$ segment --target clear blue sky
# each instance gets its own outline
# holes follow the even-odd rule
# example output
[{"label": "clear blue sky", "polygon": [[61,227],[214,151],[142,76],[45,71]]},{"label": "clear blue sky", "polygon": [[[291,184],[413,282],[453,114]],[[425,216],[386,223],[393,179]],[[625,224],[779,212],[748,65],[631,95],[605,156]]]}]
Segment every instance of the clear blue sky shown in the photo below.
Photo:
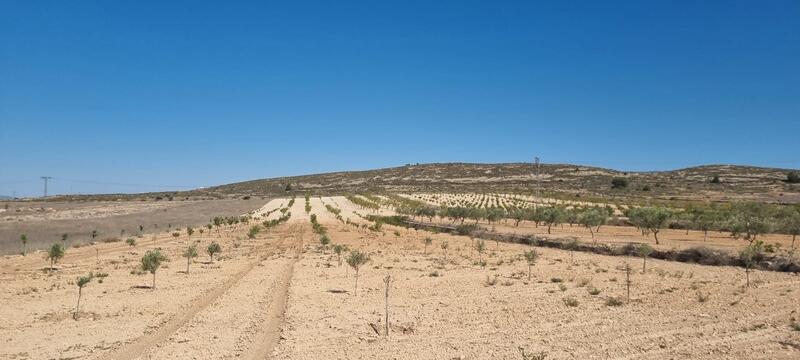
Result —
[{"label": "clear blue sky", "polygon": [[315,2],[93,1],[7,1],[0,3],[0,195],[40,195],[42,175],[52,175],[51,193],[132,192],[172,189],[164,186],[204,186],[265,177],[394,166],[419,162],[522,162],[537,154],[546,162],[565,162],[634,170],[661,170],[711,163],[728,163],[800,168],[800,1],[489,1]]}]

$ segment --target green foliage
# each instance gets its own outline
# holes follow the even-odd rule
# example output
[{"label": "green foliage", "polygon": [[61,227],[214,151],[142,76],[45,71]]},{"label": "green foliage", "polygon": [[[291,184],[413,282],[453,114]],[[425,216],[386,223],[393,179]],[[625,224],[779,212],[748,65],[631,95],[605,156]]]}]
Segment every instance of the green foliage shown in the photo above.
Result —
[{"label": "green foliage", "polygon": [[732,236],[736,238],[740,238],[751,242],[755,241],[757,236],[770,232],[773,226],[771,220],[773,213],[767,205],[758,203],[737,203],[732,206],[732,215],[728,223]]},{"label": "green foliage", "polygon": [[673,215],[671,210],[661,207],[641,207],[637,208],[632,208],[627,211],[627,215],[631,223],[642,231],[644,235],[653,233],[656,244],[659,244],[658,235],[661,229],[667,226],[668,222]]},{"label": "green foliage", "polygon": [[249,229],[248,236],[249,239],[254,239],[258,234],[261,230],[261,227],[258,225],[254,225]]},{"label": "green foliage", "polygon": [[369,256],[365,253],[361,252],[357,250],[353,250],[350,254],[346,260],[347,264],[354,269],[355,273],[355,288],[354,295],[357,295],[358,281],[359,271],[361,267],[369,261]]},{"label": "green foliage", "polygon": [[183,253],[183,257],[187,258],[187,267],[186,272],[188,275],[189,271],[189,268],[191,260],[192,259],[198,256],[198,254],[197,249],[195,245],[191,245],[185,249]]},{"label": "green foliage", "polygon": [[215,242],[213,242],[207,247],[206,251],[210,256],[210,261],[213,262],[213,258],[215,254],[222,252],[222,248],[219,243]]},{"label": "green foliage", "polygon": [[148,250],[143,256],[141,260],[141,267],[142,271],[150,272],[151,274],[155,274],[162,264],[164,262],[167,260],[167,257],[161,253],[160,249],[155,249],[153,250]]},{"label": "green foliage", "polygon": [[127,238],[125,242],[131,247],[137,246],[136,245],[136,239],[134,238]]},{"label": "green foliage", "polygon": [[50,260],[51,264],[50,268],[52,269],[55,263],[57,263],[60,259],[64,257],[65,253],[65,250],[62,244],[55,243],[49,247],[47,251],[47,259]]},{"label": "green foliage", "polygon": [[144,255],[141,260],[141,270],[146,272],[150,272],[153,276],[152,286],[151,289],[155,290],[155,279],[157,270],[160,268],[163,262],[167,261],[167,257],[161,253],[160,249],[156,249],[154,250],[148,250]]},{"label": "green foliage", "polygon": [[327,234],[322,234],[321,236],[320,234],[319,240],[320,244],[324,247],[330,244],[330,239]]},{"label": "green foliage", "polygon": [[627,187],[628,185],[628,180],[625,178],[620,177],[616,177],[611,180],[611,185],[612,189],[622,189]]}]

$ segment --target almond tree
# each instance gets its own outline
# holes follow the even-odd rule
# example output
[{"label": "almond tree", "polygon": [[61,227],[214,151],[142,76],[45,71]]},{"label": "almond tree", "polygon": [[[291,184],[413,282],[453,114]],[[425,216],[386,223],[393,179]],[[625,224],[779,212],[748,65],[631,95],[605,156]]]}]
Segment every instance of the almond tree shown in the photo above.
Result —
[{"label": "almond tree", "polygon": [[354,296],[357,296],[357,287],[358,283],[359,271],[360,267],[368,262],[369,258],[367,254],[356,250],[351,252],[347,260],[348,265],[354,269],[355,273],[355,285]]},{"label": "almond tree", "polygon": [[80,306],[80,302],[82,294],[82,288],[86,285],[93,279],[94,276],[91,272],[89,275],[76,278],[76,283],[79,289],[77,304],[75,312],[73,315],[73,319],[77,320],[79,316]]},{"label": "almond tree", "polygon": [[655,243],[657,246],[659,244],[658,235],[661,229],[665,227],[670,219],[673,215],[671,211],[662,207],[643,207],[639,208],[633,208],[628,211],[628,215],[629,221],[642,231],[643,235],[647,235],[651,233],[654,235]]}]

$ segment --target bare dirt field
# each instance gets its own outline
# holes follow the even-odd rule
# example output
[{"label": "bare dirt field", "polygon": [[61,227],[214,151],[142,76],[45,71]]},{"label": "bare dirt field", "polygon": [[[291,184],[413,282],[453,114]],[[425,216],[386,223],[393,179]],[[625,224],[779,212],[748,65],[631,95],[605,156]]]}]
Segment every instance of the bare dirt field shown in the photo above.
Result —
[{"label": "bare dirt field", "polygon": [[[121,238],[162,231],[166,232],[173,228],[205,225],[213,216],[229,216],[242,214],[263,205],[263,200],[236,200],[152,201],[103,201],[69,202],[6,202],[8,209],[3,208],[0,214],[0,255],[18,254],[21,250],[20,234],[26,234],[28,238],[28,249],[32,250],[45,248],[55,242],[60,242],[62,234],[68,233],[68,245],[79,245],[112,237]],[[93,230],[97,230],[97,237],[93,240],[91,234]],[[138,231],[141,224],[144,232]]]},{"label": "bare dirt field", "polygon": [[[476,239],[385,226],[379,232],[365,229],[367,212],[342,197],[310,198],[311,213],[305,213],[303,197],[296,198],[289,221],[248,238],[251,223],[226,226],[190,236],[159,233],[154,240],[147,234],[134,248],[120,242],[70,249],[53,272],[41,254],[0,258],[0,342],[0,359],[378,359],[522,359],[519,348],[555,359],[800,359],[800,332],[791,327],[799,319],[800,277],[787,273],[752,271],[753,286],[746,290],[744,269],[648,260],[644,273],[641,259],[536,248],[540,256],[530,269],[522,253],[533,248],[525,245],[487,242],[483,254],[475,250]],[[371,260],[359,270],[357,294],[353,269],[328,246],[322,246],[311,225],[311,214],[324,226],[332,243],[366,252]],[[153,275],[136,270],[144,251],[160,247],[170,260],[156,274],[156,289],[150,289]],[[74,279],[91,271],[108,273],[101,284],[96,279],[83,288],[79,320],[72,319],[78,292]],[[289,199],[271,199],[256,214],[276,220]],[[183,249],[196,242],[201,256],[193,260],[187,275]],[[388,310],[390,334],[384,335],[385,277],[391,275]],[[214,240],[224,249],[212,264],[204,250]],[[631,266],[630,300],[627,300],[625,263]],[[341,220],[325,208],[326,204],[340,210]],[[433,240],[426,248],[423,238]]]}]

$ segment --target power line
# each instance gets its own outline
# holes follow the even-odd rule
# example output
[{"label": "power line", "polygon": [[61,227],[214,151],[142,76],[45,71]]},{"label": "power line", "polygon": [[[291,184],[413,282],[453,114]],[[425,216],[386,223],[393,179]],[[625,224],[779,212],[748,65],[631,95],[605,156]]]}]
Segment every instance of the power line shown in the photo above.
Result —
[{"label": "power line", "polygon": [[127,183],[108,182],[88,180],[73,179],[57,177],[53,177],[53,179],[65,182],[80,183],[93,184],[98,185],[121,186],[129,187],[156,188],[165,188],[184,189],[188,189],[197,188],[197,186],[179,185],[159,185],[149,184]]}]

